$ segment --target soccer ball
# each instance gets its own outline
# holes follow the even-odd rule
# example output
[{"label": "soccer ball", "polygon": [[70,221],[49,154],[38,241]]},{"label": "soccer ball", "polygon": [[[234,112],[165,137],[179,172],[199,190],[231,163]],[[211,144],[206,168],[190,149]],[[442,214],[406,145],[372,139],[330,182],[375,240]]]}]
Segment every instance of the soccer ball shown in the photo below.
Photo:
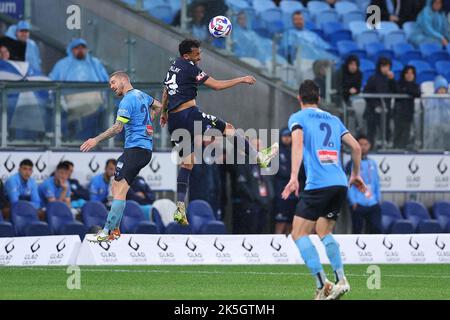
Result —
[{"label": "soccer ball", "polygon": [[231,20],[224,16],[217,16],[213,18],[212,18],[209,24],[209,31],[212,36],[216,38],[226,37],[226,36],[230,35],[232,28]]}]

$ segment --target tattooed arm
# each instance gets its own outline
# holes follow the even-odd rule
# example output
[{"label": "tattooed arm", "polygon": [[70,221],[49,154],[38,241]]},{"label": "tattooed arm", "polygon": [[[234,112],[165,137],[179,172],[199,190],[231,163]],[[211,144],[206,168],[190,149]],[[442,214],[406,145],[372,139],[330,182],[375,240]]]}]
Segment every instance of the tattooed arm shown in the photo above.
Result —
[{"label": "tattooed arm", "polygon": [[83,152],[87,152],[94,148],[98,143],[102,141],[110,138],[113,137],[118,134],[123,130],[124,123],[120,121],[117,120],[116,123],[104,132],[94,138],[91,138],[86,141],[80,146],[80,150]]}]

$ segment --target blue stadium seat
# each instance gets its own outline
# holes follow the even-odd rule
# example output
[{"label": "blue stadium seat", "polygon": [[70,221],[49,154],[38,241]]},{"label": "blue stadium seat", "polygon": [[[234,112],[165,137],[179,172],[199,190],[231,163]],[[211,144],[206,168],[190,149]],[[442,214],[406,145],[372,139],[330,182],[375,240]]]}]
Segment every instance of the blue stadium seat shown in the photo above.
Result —
[{"label": "blue stadium seat", "polygon": [[253,8],[254,8],[256,13],[258,14],[263,11],[270,9],[274,9],[277,8],[273,1],[269,0],[259,0],[253,2]]},{"label": "blue stadium seat", "polygon": [[395,75],[395,79],[398,80],[400,79],[401,72],[403,71],[404,66],[400,61],[393,59],[392,62],[392,68],[391,68]]},{"label": "blue stadium seat", "polygon": [[383,42],[384,40],[384,44],[387,49],[392,49],[393,47],[393,45],[400,43],[406,43],[407,41],[407,39],[405,33],[401,30],[396,30],[398,31],[393,31],[389,33],[389,35],[384,37]]},{"label": "blue stadium seat", "polygon": [[325,10],[327,11],[322,11],[316,15],[312,16],[314,17],[315,24],[320,27],[322,27],[323,24],[329,22],[338,22],[339,20],[338,14],[333,10]]},{"label": "blue stadium seat", "polygon": [[175,222],[170,222],[167,226],[165,230],[165,233],[168,234],[191,234],[192,232],[192,230],[191,225],[183,226]]},{"label": "blue stadium seat", "polygon": [[327,22],[322,25],[322,29],[324,34],[324,38],[335,46],[339,41],[346,40],[352,40],[352,36],[350,31],[343,26],[340,22]]},{"label": "blue stadium seat", "polygon": [[404,219],[403,218],[399,209],[395,203],[388,201],[384,201],[381,205],[382,223],[383,233],[404,234],[414,233],[414,228],[412,222]]},{"label": "blue stadium seat", "polygon": [[162,221],[162,219],[159,212],[156,208],[153,207],[152,210],[152,218],[156,226],[158,234],[164,234],[165,232],[166,227]]},{"label": "blue stadium seat", "polygon": [[387,50],[383,44],[379,42],[374,42],[366,44],[365,44],[364,48],[366,51],[369,58],[374,61],[378,61],[379,56],[380,57],[386,57],[392,60],[394,58],[394,54],[392,50]]},{"label": "blue stadium seat", "polygon": [[423,233],[430,233],[441,232],[441,226],[437,220],[432,220],[423,204],[415,201],[407,201],[403,208],[403,212],[404,216],[412,222],[415,228],[416,232]]},{"label": "blue stadium seat", "polygon": [[331,9],[329,5],[325,2],[319,1],[310,1],[307,3],[307,7],[311,14],[314,16],[319,13],[323,11],[329,10]]},{"label": "blue stadium seat", "polygon": [[58,201],[50,202],[47,206],[46,214],[49,227],[52,234],[67,235],[79,235],[82,240],[85,234],[85,226],[80,222],[75,220],[70,209],[69,209],[65,203]]},{"label": "blue stadium seat", "polygon": [[203,234],[226,234],[226,228],[223,222],[221,221],[209,221],[201,227],[200,233]]},{"label": "blue stadium seat", "polygon": [[39,220],[38,215],[38,211],[30,202],[26,201],[19,201],[13,205],[11,209],[11,221],[14,227],[16,236],[38,236],[51,235],[49,227],[47,223]]},{"label": "blue stadium seat", "polygon": [[134,201],[126,201],[126,203],[122,219],[120,228],[123,233],[149,234],[157,234],[157,228],[155,224],[145,219],[144,215],[138,203]]},{"label": "blue stadium seat", "polygon": [[368,30],[357,35],[356,38],[356,44],[357,42],[359,48],[362,49],[363,49],[365,45],[369,43],[373,43],[380,42],[379,36],[378,36],[377,32],[376,32],[372,30]]},{"label": "blue stadium seat", "polygon": [[367,31],[373,31],[368,28],[366,22],[364,21],[353,21],[349,23],[348,26],[355,40],[357,35]]},{"label": "blue stadium seat", "polygon": [[283,32],[284,28],[283,21],[283,16],[282,11],[278,8],[271,8],[273,9],[268,9],[261,12],[260,14],[260,18],[262,23],[264,27],[269,33],[270,36],[273,36],[274,34]]},{"label": "blue stadium seat", "polygon": [[0,238],[3,237],[14,237],[14,231],[13,227],[11,223],[3,220],[3,216],[1,212],[0,213]]},{"label": "blue stadium seat", "polygon": [[436,61],[435,64],[435,69],[440,72],[449,71],[450,71],[450,60],[443,60],[439,61]]},{"label": "blue stadium seat", "polygon": [[432,213],[433,211],[433,216],[440,224],[442,228],[446,232],[450,232],[450,230],[446,227],[450,227],[450,202],[448,201],[439,201],[434,203]]},{"label": "blue stadium seat", "polygon": [[402,28],[405,33],[407,38],[409,39],[412,33],[414,32],[415,26],[416,23],[412,21],[408,21],[403,24]]},{"label": "blue stadium seat", "polygon": [[367,11],[367,7],[368,7],[371,1],[372,0],[354,0],[354,1],[361,10],[361,11],[365,12]]},{"label": "blue stadium seat", "polygon": [[84,224],[86,228],[92,232],[94,228],[103,227],[107,218],[108,212],[104,204],[98,201],[88,201],[82,208],[81,213]]},{"label": "blue stadium seat", "polygon": [[417,74],[417,83],[420,84],[427,81],[434,81],[436,77],[438,74],[436,71],[432,70],[424,70]]},{"label": "blue stadium seat", "polygon": [[[247,1],[243,0],[226,0],[226,4],[236,13],[240,12],[243,9],[249,8],[251,7],[249,3]],[[180,0],[177,1],[180,3]]]},{"label": "blue stadium seat", "polygon": [[354,41],[348,40],[344,40],[340,41],[336,44],[339,54],[342,58],[346,58],[347,56],[352,55],[352,54],[357,56],[361,59],[362,58],[366,58],[366,52],[358,47],[356,43]]},{"label": "blue stadium seat", "polygon": [[291,14],[297,11],[301,11],[305,9],[305,8],[301,2],[290,0],[282,0],[280,4],[280,9],[285,13]]},{"label": "blue stadium seat", "polygon": [[421,52],[423,57],[429,62],[433,64],[437,61],[450,59],[449,58],[449,54],[444,50],[442,48],[439,44],[433,43],[424,43],[419,46]]},{"label": "blue stadium seat", "polygon": [[341,20],[344,25],[349,28],[350,23],[355,21],[360,22],[365,21],[365,16],[362,12],[358,11],[352,11],[354,12],[350,12],[341,17]]},{"label": "blue stadium seat", "polygon": [[354,3],[349,1],[340,1],[335,4],[335,9],[337,13],[341,16],[345,16],[347,14],[351,12],[359,11],[359,10],[358,6]]},{"label": "blue stadium seat", "polygon": [[425,71],[434,71],[434,70],[429,63],[423,60],[410,60],[408,63],[408,65],[413,65],[416,69],[416,73],[419,74]]},{"label": "blue stadium seat", "polygon": [[381,21],[380,24],[380,28],[376,30],[380,36],[380,38],[383,38],[389,35],[391,32],[399,30],[399,28],[397,24],[393,22],[389,21]]},{"label": "blue stadium seat", "polygon": [[[187,209],[188,215],[188,219],[192,227],[192,233],[197,234],[203,233],[207,230],[222,228],[223,232],[220,233],[225,233],[225,226],[222,221],[217,221],[213,211],[210,205],[206,201],[200,200],[195,200],[190,202]],[[219,225],[223,225],[221,228]]]},{"label": "blue stadium seat", "polygon": [[446,48],[449,55],[450,55],[450,44],[448,44]]},{"label": "blue stadium seat", "polygon": [[[181,11],[181,1],[179,0],[169,0],[169,5],[171,6],[172,10],[172,11],[175,15],[180,9]],[[243,0],[241,1],[245,2],[247,1]]]},{"label": "blue stadium seat", "polygon": [[167,4],[161,4],[163,5],[154,6],[145,10],[152,16],[167,24],[169,24],[172,22],[174,15],[173,11],[171,6]]}]

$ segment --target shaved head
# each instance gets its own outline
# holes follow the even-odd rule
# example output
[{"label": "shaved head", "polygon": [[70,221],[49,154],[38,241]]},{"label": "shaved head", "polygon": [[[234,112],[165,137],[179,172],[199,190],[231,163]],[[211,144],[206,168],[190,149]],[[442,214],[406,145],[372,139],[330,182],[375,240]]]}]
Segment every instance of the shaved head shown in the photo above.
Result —
[{"label": "shaved head", "polygon": [[125,71],[120,70],[118,71],[117,71],[113,73],[109,76],[109,79],[113,79],[111,78],[116,77],[123,79],[125,79],[129,80],[129,76],[128,75]]},{"label": "shaved head", "polygon": [[112,73],[109,78],[109,83],[110,87],[114,92],[117,96],[122,96],[131,88],[130,80],[128,74],[124,71],[117,71],[113,73]]}]

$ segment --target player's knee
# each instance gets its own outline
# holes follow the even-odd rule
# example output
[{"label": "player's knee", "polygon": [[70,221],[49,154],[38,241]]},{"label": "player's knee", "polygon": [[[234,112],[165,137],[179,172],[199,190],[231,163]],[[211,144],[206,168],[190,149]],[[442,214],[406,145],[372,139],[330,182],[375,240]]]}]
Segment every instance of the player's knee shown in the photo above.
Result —
[{"label": "player's knee", "polygon": [[119,181],[115,180],[112,181],[111,189],[114,199],[123,200],[125,200],[128,189],[128,185],[125,179],[123,179]]},{"label": "player's knee", "polygon": [[192,170],[194,165],[193,163],[185,164],[184,162],[182,165],[181,163],[181,168],[187,169],[188,170]]}]

